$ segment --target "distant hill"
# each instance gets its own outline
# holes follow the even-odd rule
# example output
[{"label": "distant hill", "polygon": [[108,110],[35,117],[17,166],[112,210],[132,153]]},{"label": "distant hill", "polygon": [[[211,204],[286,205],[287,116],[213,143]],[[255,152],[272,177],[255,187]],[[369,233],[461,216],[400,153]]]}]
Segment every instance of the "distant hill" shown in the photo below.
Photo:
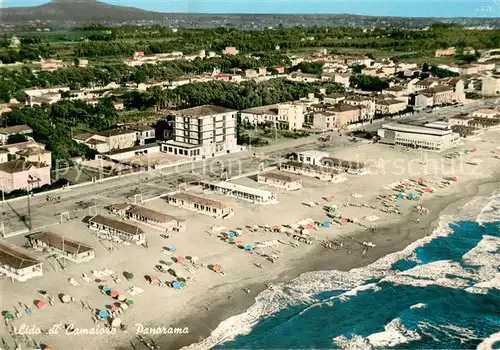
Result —
[{"label": "distant hill", "polygon": [[384,17],[342,14],[221,14],[183,13],[161,13],[142,10],[136,8],[112,5],[95,0],[53,0],[41,6],[9,8],[0,9],[0,28],[11,25],[48,28],[71,27],[77,24],[102,24],[110,26],[124,24],[137,24],[146,21],[150,24],[189,28],[213,28],[217,27],[234,28],[245,30],[252,30],[271,27],[331,27],[339,27],[388,28],[388,27],[423,28],[435,23],[456,24],[467,27],[477,27],[500,28],[500,18],[430,18]]},{"label": "distant hill", "polygon": [[96,0],[53,0],[48,3],[39,6],[25,7],[17,7],[0,9],[0,21],[4,24],[25,24],[31,21],[37,21],[45,22],[50,21],[56,23],[72,22],[81,23],[91,23],[96,22],[103,23],[132,21],[157,19],[161,17],[161,14],[130,7],[119,6],[107,4]]}]

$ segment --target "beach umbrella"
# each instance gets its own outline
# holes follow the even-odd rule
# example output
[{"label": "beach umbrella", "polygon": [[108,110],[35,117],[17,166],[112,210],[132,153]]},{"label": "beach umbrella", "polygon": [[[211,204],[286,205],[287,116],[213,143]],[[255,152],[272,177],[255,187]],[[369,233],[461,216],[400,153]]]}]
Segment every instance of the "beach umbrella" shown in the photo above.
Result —
[{"label": "beach umbrella", "polygon": [[182,288],[186,287],[186,282],[182,281],[179,282],[179,283],[181,287]]},{"label": "beach umbrella", "polygon": [[176,247],[172,246],[169,246],[168,249],[170,252],[175,252],[176,251]]},{"label": "beach umbrella", "polygon": [[107,293],[111,291],[111,288],[107,287],[109,286],[104,286],[103,285],[102,290]]},{"label": "beach umbrella", "polygon": [[116,305],[113,305],[111,308],[111,310],[116,312],[120,311],[120,307]]},{"label": "beach umbrella", "polygon": [[179,282],[174,282],[172,285],[173,288],[176,289],[180,290],[181,288],[181,286]]},{"label": "beach umbrella", "polygon": [[130,306],[134,304],[134,301],[132,299],[128,299],[126,302],[127,305]]},{"label": "beach umbrella", "polygon": [[65,296],[64,294],[61,298],[61,301],[64,303],[69,303],[71,301],[71,297],[70,296],[65,294]]},{"label": "beach umbrella", "polygon": [[14,319],[14,315],[12,313],[8,312],[7,311],[4,315],[4,317],[6,320],[10,320]]},{"label": "beach umbrella", "polygon": [[236,233],[232,231],[229,231],[228,234],[229,238],[234,238],[236,235]]},{"label": "beach umbrella", "polygon": [[451,179],[453,181],[457,181],[458,180],[457,176],[452,176]]},{"label": "beach umbrella", "polygon": [[246,244],[244,248],[246,248],[244,249],[249,251],[253,250],[253,248],[251,244],[247,244],[247,246]]},{"label": "beach umbrella", "polygon": [[328,221],[324,221],[322,224],[323,227],[329,227],[329,222]]},{"label": "beach umbrella", "polygon": [[127,272],[124,273],[126,279],[129,280],[133,279],[134,276],[133,273]]},{"label": "beach umbrella", "polygon": [[425,192],[429,193],[432,192],[432,189],[428,187],[426,189],[425,187]]},{"label": "beach umbrella", "polygon": [[217,272],[221,270],[222,266],[221,268],[221,265],[217,264],[212,267],[213,271]]},{"label": "beach umbrella", "polygon": [[119,318],[114,318],[111,323],[111,327],[116,328],[120,327],[121,323],[121,319]]},{"label": "beach umbrella", "polygon": [[118,297],[119,293],[117,290],[111,290],[109,293],[110,296],[114,298]]},{"label": "beach umbrella", "polygon": [[43,308],[47,305],[44,301],[38,300],[35,303],[35,304],[38,309],[42,309]]},{"label": "beach umbrella", "polygon": [[149,278],[151,282],[158,281],[158,277],[156,276],[149,276]]},{"label": "beach umbrella", "polygon": [[108,318],[110,316],[108,311],[102,310],[104,311],[100,311],[98,315],[100,317],[98,318],[104,319]]},{"label": "beach umbrella", "polygon": [[473,148],[472,151],[472,152],[476,152],[478,149],[477,148]]},{"label": "beach umbrella", "polygon": [[176,258],[176,262],[180,263],[184,262],[184,257],[179,256],[179,257]]}]

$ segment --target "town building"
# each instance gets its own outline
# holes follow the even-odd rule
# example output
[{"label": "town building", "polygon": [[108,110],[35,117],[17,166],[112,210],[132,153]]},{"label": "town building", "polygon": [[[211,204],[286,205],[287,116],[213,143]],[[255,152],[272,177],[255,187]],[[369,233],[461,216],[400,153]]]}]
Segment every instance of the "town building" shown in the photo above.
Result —
[{"label": "town building", "polygon": [[451,47],[447,49],[440,49],[435,51],[435,57],[439,57],[454,56],[457,52],[455,48],[453,47]]},{"label": "town building", "polygon": [[456,101],[455,95],[452,87],[445,85],[441,85],[420,91],[415,97],[415,107],[420,108],[431,106],[437,106],[452,103]]},{"label": "town building", "polygon": [[31,135],[33,132],[32,128],[31,128],[27,125],[22,124],[24,125],[18,125],[2,128],[0,128],[0,143],[2,144],[6,144],[9,136],[14,135]]},{"label": "town building", "polygon": [[383,115],[392,115],[400,112],[405,110],[407,107],[407,103],[408,102],[395,99],[388,99],[384,100],[378,100],[375,102],[375,106],[376,114]]},{"label": "town building", "polygon": [[335,113],[335,124],[336,128],[341,128],[345,127],[349,124],[357,122],[361,119],[361,110],[360,106],[355,106],[345,103],[339,103],[328,108],[326,112]]},{"label": "town building", "polygon": [[336,128],[336,115],[335,113],[327,112],[317,112],[312,114],[312,126],[313,128],[318,130],[325,131],[332,130]]},{"label": "town building", "polygon": [[42,266],[42,262],[28,254],[25,250],[17,247],[15,248],[12,246],[5,243],[0,243],[0,275],[3,275],[12,280],[15,280],[20,282],[24,282],[32,278],[43,276]]},{"label": "town building", "polygon": [[365,167],[364,163],[359,162],[355,161],[350,161],[337,158],[328,156],[321,159],[320,164],[325,167],[330,168],[340,169],[347,172],[355,172],[360,173],[364,171]]},{"label": "town building", "polygon": [[307,151],[297,152],[297,161],[301,163],[313,165],[320,165],[321,163],[321,159],[322,159],[329,156],[329,153],[327,152],[312,150]]},{"label": "town building", "polygon": [[186,227],[186,221],[160,212],[143,207],[138,206],[134,205],[130,205],[125,212],[127,217],[138,222],[143,223],[152,227],[158,229],[166,231],[185,231]]},{"label": "town building", "polygon": [[356,66],[356,65],[360,66],[365,65],[363,66],[370,67],[374,62],[374,60],[369,57],[365,56],[354,56],[356,57],[351,57],[346,59],[345,62],[348,66]]},{"label": "town building", "polygon": [[288,79],[292,81],[308,83],[320,81],[321,79],[319,75],[312,74],[299,72],[294,72],[290,74],[289,73]]},{"label": "town building", "polygon": [[358,95],[351,95],[346,97],[343,101],[343,103],[353,106],[357,106],[360,107],[360,118],[362,121],[371,120],[373,119],[376,110],[375,106],[375,102],[370,98],[366,96]]},{"label": "town building", "polygon": [[112,103],[114,108],[116,109],[114,110],[120,111],[124,110],[124,106],[123,102],[116,102],[116,101]]},{"label": "town building", "polygon": [[150,143],[155,142],[156,138],[155,132],[155,128],[147,125],[139,125],[129,128],[132,130],[136,132],[136,139],[139,145],[149,144]]},{"label": "town building", "polygon": [[[135,146],[130,148],[114,150],[106,153],[105,155],[96,156],[96,159],[107,159],[107,158],[119,161],[125,161],[125,162],[129,159],[136,157],[145,156],[156,153],[160,153],[160,145],[157,143],[147,143],[149,144]],[[152,165],[148,163],[143,163],[143,164],[135,162],[133,159],[130,164],[134,166],[148,165]],[[146,159],[143,161],[147,161]]]},{"label": "town building", "polygon": [[362,68],[361,74],[369,76],[377,77],[382,78],[387,76],[391,73],[386,73],[385,69],[372,67]]},{"label": "town building", "polygon": [[297,103],[282,103],[284,104],[269,105],[242,110],[240,113],[242,124],[248,126],[255,126],[269,124],[274,128],[286,130],[295,130],[303,128],[304,118],[304,105]]},{"label": "town building", "polygon": [[333,104],[331,105],[336,104],[342,102],[346,99],[346,95],[342,93],[336,93],[328,95],[327,95],[323,97],[323,101],[324,103]]},{"label": "town building", "polygon": [[49,59],[47,60],[41,60],[40,64],[40,68],[43,70],[52,71],[62,68],[66,68],[66,64],[61,60]]},{"label": "town building", "polygon": [[387,94],[394,95],[399,97],[404,96],[408,94],[407,88],[403,86],[398,85],[394,85],[382,91],[383,94]]},{"label": "town building", "polygon": [[7,161],[9,162],[0,163],[0,190],[7,193],[17,190],[29,190],[51,184],[50,165],[28,162],[21,159]]},{"label": "town building", "polygon": [[234,197],[239,199],[252,202],[258,204],[273,204],[277,203],[276,195],[272,192],[265,190],[241,185],[224,181],[218,182],[201,182],[200,185],[205,189],[228,196]]},{"label": "town building", "polygon": [[196,160],[237,152],[243,149],[237,145],[236,134],[236,129],[237,111],[218,106],[208,105],[194,107],[178,111],[175,117],[175,121],[173,131],[174,139],[161,144],[161,151],[187,157]]},{"label": "town building", "polygon": [[395,123],[391,123],[387,124],[383,124],[381,128],[377,131],[380,138],[380,142],[400,146],[418,148],[428,150],[439,151],[447,149],[454,146],[458,141],[460,137],[459,134],[455,133],[451,130],[446,130],[427,127]]},{"label": "town building", "polygon": [[494,118],[500,116],[500,112],[498,110],[492,109],[480,109],[471,113],[473,117],[486,118]]},{"label": "town building", "polygon": [[279,164],[279,170],[283,171],[297,174],[305,176],[317,178],[323,181],[327,181],[338,182],[345,180],[345,175],[340,170],[333,168],[323,166],[319,165],[313,165],[299,162],[291,161]]},{"label": "town building", "polygon": [[36,106],[40,106],[43,104],[48,104],[50,105],[56,103],[62,99],[62,95],[59,93],[49,93],[39,96],[31,97],[30,95],[29,100],[29,106],[32,107]]},{"label": "town building", "polygon": [[349,88],[350,86],[350,74],[348,73],[338,73],[334,72],[336,73],[322,73],[321,76],[321,80],[324,81],[330,81],[341,85],[345,87],[345,88]]},{"label": "town building", "polygon": [[1,144],[0,149],[4,151],[3,153],[9,154],[12,161],[18,159],[22,160],[40,165],[46,165],[51,167],[52,161],[51,152],[45,149],[45,144],[38,143],[33,140],[30,140],[22,142],[2,145]]},{"label": "town building", "polygon": [[300,177],[285,173],[286,172],[269,172],[265,173],[259,173],[257,176],[257,181],[260,183],[276,187],[280,189],[288,190],[289,191],[293,191],[298,190],[302,188],[302,180]]},{"label": "town building", "polygon": [[494,96],[499,94],[500,92],[500,76],[484,76],[482,79],[481,93],[485,96]]},{"label": "town building", "polygon": [[223,54],[230,55],[236,55],[240,52],[235,48],[237,47],[226,47],[222,52]]},{"label": "town building", "polygon": [[114,241],[122,241],[139,244],[143,244],[145,241],[145,235],[142,229],[134,225],[108,217],[100,215],[97,215],[89,219],[89,227],[99,238]]},{"label": "town building", "polygon": [[112,130],[107,130],[96,133],[85,133],[74,136],[73,138],[76,142],[84,144],[100,153],[105,153],[110,151],[130,148],[135,146],[137,141],[137,133],[135,130],[125,129],[110,129]]},{"label": "town building", "polygon": [[474,117],[470,115],[459,115],[457,116],[451,117],[448,119],[448,123],[450,127],[457,126],[468,126],[470,122],[474,120]]},{"label": "town building", "polygon": [[227,218],[234,214],[234,209],[229,205],[220,201],[185,192],[178,192],[180,193],[170,194],[162,197],[168,204],[182,208],[218,218]]},{"label": "town building", "polygon": [[410,92],[417,92],[423,90],[424,90],[435,87],[439,85],[439,79],[430,77],[422,80],[415,80],[410,82],[408,86],[409,93]]},{"label": "town building", "polygon": [[39,232],[27,236],[26,238],[29,245],[36,250],[45,251],[52,253],[76,263],[87,262],[95,258],[95,252],[93,248],[88,245],[52,232]]}]

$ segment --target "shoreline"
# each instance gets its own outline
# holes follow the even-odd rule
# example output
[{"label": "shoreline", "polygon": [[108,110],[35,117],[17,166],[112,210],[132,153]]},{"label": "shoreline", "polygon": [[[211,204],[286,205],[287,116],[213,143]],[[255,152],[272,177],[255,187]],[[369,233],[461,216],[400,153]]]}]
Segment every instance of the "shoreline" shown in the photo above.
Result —
[{"label": "shoreline", "polygon": [[[195,348],[196,343],[208,337],[215,328],[223,321],[231,317],[242,313],[255,303],[256,296],[268,287],[265,285],[278,283],[289,282],[305,273],[331,270],[348,271],[352,269],[366,266],[387,255],[402,250],[412,243],[432,233],[437,226],[441,216],[456,213],[458,208],[477,197],[483,197],[490,194],[499,187],[500,175],[497,171],[492,176],[472,181],[463,185],[463,191],[444,197],[429,199],[421,203],[430,209],[430,213],[424,216],[419,216],[420,220],[418,224],[413,221],[418,216],[413,212],[403,215],[397,222],[378,228],[373,233],[366,230],[354,232],[352,236],[362,241],[370,241],[376,244],[375,248],[369,248],[364,257],[361,257],[361,246],[353,246],[350,255],[345,248],[334,252],[321,246],[316,247],[313,251],[299,259],[296,263],[272,278],[235,285],[224,284],[213,287],[207,291],[206,295],[225,295],[232,291],[239,290],[231,300],[224,299],[213,302],[209,297],[194,301],[189,307],[206,313],[205,305],[210,301],[210,311],[204,316],[200,312],[189,315],[179,320],[178,324],[191,326],[189,334],[181,335],[164,335],[154,340],[159,343],[161,348],[178,349],[185,347]],[[242,289],[251,289],[250,294],[238,293]],[[401,226],[403,222],[410,222],[413,224]]]}]

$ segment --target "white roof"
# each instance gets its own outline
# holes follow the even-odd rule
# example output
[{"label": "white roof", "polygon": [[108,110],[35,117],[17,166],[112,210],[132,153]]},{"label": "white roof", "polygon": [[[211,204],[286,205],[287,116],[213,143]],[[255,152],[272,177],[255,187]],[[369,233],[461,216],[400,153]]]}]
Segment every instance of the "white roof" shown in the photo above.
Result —
[{"label": "white roof", "polygon": [[426,127],[438,129],[448,129],[449,127],[449,123],[444,121],[433,121],[435,122],[430,122],[423,125]]},{"label": "white roof", "polygon": [[383,124],[382,127],[384,129],[395,131],[411,133],[422,134],[433,135],[438,136],[442,136],[453,133],[451,130],[444,130],[438,129],[422,126],[417,126],[404,124],[394,123],[387,124]]},{"label": "white roof", "polygon": [[250,187],[223,181],[219,182],[204,182],[211,185],[230,190],[242,192],[250,194],[257,196],[260,196],[264,198],[268,198],[273,196],[275,195],[271,192],[266,190]]},{"label": "white roof", "polygon": [[330,156],[328,152],[319,151],[315,150],[307,150],[309,151],[296,152],[300,155],[306,156],[314,158],[319,158],[326,157]]}]

